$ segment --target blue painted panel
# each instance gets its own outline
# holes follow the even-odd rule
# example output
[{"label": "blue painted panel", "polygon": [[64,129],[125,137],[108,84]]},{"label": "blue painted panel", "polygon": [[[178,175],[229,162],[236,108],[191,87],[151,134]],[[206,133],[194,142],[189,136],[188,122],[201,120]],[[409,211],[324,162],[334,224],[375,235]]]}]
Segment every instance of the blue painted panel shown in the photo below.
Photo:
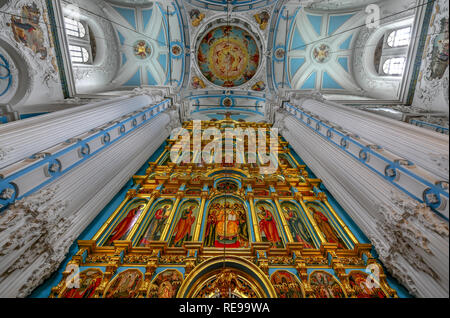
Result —
[{"label": "blue painted panel", "polygon": [[294,29],[295,29],[292,40],[291,45],[291,50],[305,50],[306,48],[305,42],[304,41],[299,32],[297,27],[295,25]]},{"label": "blue painted panel", "polygon": [[352,17],[355,15],[353,14],[346,14],[344,15],[334,15],[329,17],[328,35],[330,35],[332,34],[338,29],[346,22]]},{"label": "blue painted panel", "polygon": [[141,84],[141,71],[140,69],[123,85],[126,86],[140,86]]},{"label": "blue painted panel", "polygon": [[290,74],[291,78],[294,76],[299,69],[304,63],[305,62],[305,58],[291,58],[290,61]]},{"label": "blue painted panel", "polygon": [[318,35],[322,34],[321,33],[322,20],[322,16],[314,15],[312,15],[308,14],[307,17],[317,34]]},{"label": "blue painted panel", "polygon": [[119,41],[122,46],[123,46],[125,42],[125,38],[124,37],[119,31],[118,33]]},{"label": "blue painted panel", "polygon": [[127,62],[127,58],[125,54],[123,52],[122,55],[122,65],[123,65]]},{"label": "blue painted panel", "polygon": [[165,46],[167,44],[166,40],[166,36],[165,31],[163,27],[162,26],[158,35],[158,39],[157,37],[158,42],[161,46]]},{"label": "blue painted panel", "polygon": [[167,72],[167,55],[165,54],[160,54],[158,57],[158,61],[163,69],[164,69],[164,72]]},{"label": "blue painted panel", "polygon": [[124,8],[113,6],[113,8],[130,24],[135,30],[136,28],[136,17],[135,10],[133,9]]},{"label": "blue painted panel", "polygon": [[339,49],[344,50],[348,50],[350,47],[351,42],[353,37],[353,34],[349,36],[339,47]]},{"label": "blue painted panel", "polygon": [[324,72],[323,77],[322,88],[325,89],[343,89],[343,87],[336,82],[327,72]]},{"label": "blue painted panel", "polygon": [[144,29],[146,28],[151,19],[153,9],[148,9],[146,10],[142,10],[142,17],[143,21]]},{"label": "blue painted panel", "polygon": [[348,72],[349,72],[348,63],[348,57],[342,57],[338,58],[338,61],[341,66]]},{"label": "blue painted panel", "polygon": [[317,72],[313,72],[304,83],[301,88],[302,89],[315,89],[316,83]]}]

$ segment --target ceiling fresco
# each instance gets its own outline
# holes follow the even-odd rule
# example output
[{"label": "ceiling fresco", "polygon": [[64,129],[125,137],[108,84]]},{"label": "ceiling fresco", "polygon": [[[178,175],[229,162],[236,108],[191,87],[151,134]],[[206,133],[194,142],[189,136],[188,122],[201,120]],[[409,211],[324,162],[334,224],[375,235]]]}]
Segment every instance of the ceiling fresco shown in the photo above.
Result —
[{"label": "ceiling fresco", "polygon": [[363,12],[323,13],[312,12],[300,7],[294,10],[283,7],[277,21],[277,26],[273,41],[275,55],[272,63],[273,83],[274,88],[284,88],[300,90],[309,90],[351,92],[360,92],[361,88],[357,84],[352,76],[351,63],[355,34],[360,30],[356,27],[364,23],[365,16]]},{"label": "ceiling fresco", "polygon": [[145,6],[128,7],[114,4],[106,6],[106,11],[115,24],[121,55],[121,65],[117,77],[113,80],[119,85],[132,87],[146,85],[162,86],[163,85],[180,86],[183,80],[184,58],[184,42],[179,10],[175,3],[165,4],[155,2]]},{"label": "ceiling fresco", "polygon": [[201,40],[198,47],[197,59],[200,70],[207,80],[216,85],[224,87],[234,87],[242,85],[251,79],[255,74],[258,68],[260,61],[260,55],[257,43],[250,33],[236,26],[220,26],[208,32]]}]

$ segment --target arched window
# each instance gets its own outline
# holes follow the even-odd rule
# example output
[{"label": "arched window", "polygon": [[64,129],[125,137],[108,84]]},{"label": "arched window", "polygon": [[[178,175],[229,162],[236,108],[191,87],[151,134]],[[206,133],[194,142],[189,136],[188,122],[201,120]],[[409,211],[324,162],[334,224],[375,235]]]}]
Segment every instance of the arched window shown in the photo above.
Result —
[{"label": "arched window", "polygon": [[384,74],[389,75],[402,75],[404,70],[406,59],[405,57],[397,57],[395,58],[390,58],[385,61],[383,65],[383,70]]},{"label": "arched window", "polygon": [[67,35],[79,38],[84,38],[86,35],[86,29],[81,22],[75,20],[67,17],[64,17],[65,26]]},{"label": "arched window", "polygon": [[397,47],[408,46],[410,42],[411,31],[411,27],[408,27],[404,28],[392,31],[388,36],[387,41],[388,46],[391,47]]},{"label": "arched window", "polygon": [[69,45],[70,56],[71,58],[72,63],[88,63],[90,59],[89,58],[89,53],[87,49],[83,47],[75,45]]}]

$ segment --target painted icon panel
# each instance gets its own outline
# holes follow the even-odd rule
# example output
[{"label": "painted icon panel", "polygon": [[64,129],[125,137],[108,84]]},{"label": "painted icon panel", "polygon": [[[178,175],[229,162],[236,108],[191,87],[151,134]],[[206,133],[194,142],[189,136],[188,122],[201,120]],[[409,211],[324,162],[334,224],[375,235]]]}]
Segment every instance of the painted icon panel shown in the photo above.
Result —
[{"label": "painted icon panel", "polygon": [[381,288],[375,285],[379,283],[375,281],[371,287],[367,282],[368,274],[364,272],[360,271],[351,271],[349,274],[349,283],[352,288],[355,292],[357,298],[386,298],[386,295]]},{"label": "painted icon panel", "polygon": [[331,222],[327,215],[322,206],[313,202],[309,202],[305,204],[308,208],[317,225],[321,231],[325,238],[327,242],[332,243],[337,243],[339,248],[345,249],[346,245],[339,234],[331,223]]},{"label": "painted icon panel", "polygon": [[107,287],[105,291],[104,298],[134,298],[138,297],[138,292],[143,282],[143,275],[141,271],[137,269],[128,269],[123,272],[119,273],[110,283]]},{"label": "painted icon panel", "polygon": [[144,247],[148,247],[151,241],[156,241],[160,239],[171,210],[174,203],[170,200],[162,200],[156,204],[156,206],[152,208],[151,218],[147,228],[139,243],[139,246]]},{"label": "painted icon panel", "polygon": [[171,270],[166,270],[158,274],[151,284],[148,291],[147,297],[152,298],[175,298],[180,287],[183,281],[183,276],[178,270],[174,270],[170,269]]},{"label": "painted icon panel", "polygon": [[246,210],[242,202],[232,197],[221,197],[211,202],[209,206],[204,241],[204,245],[207,247],[216,247],[221,248],[226,247],[230,248],[249,247],[249,238],[248,223],[246,214]]},{"label": "painted icon panel", "polygon": [[323,271],[315,271],[309,275],[309,283],[313,291],[313,296],[317,298],[344,298],[346,297],[345,293],[342,288],[342,287],[334,277],[330,273]]},{"label": "painted icon panel", "polygon": [[194,200],[189,200],[183,203],[179,209],[175,227],[169,245],[178,247],[182,246],[183,242],[192,240],[194,229],[194,225],[198,217],[199,207],[199,203]]},{"label": "painted icon panel", "polygon": [[60,298],[92,298],[94,295],[96,290],[100,284],[103,277],[103,273],[98,269],[89,269],[84,271],[83,271],[77,275],[76,279],[78,279],[78,286],[74,285],[73,287],[65,289]]},{"label": "painted icon panel", "polygon": [[279,270],[272,274],[271,278],[271,282],[274,287],[278,297],[281,298],[305,298],[302,290],[301,284],[294,274],[293,274],[288,271],[283,270]]},{"label": "painted icon panel", "polygon": [[293,238],[295,242],[303,243],[304,248],[314,248],[313,240],[307,228],[304,223],[299,210],[295,204],[288,202],[283,202],[281,205],[284,216],[291,232]]},{"label": "painted icon panel", "polygon": [[266,242],[270,242],[273,247],[277,247],[282,248],[283,244],[281,236],[277,226],[277,223],[274,216],[275,215],[273,207],[268,202],[260,201],[255,205],[255,209],[258,217],[258,223],[261,237],[262,241]]},{"label": "painted icon panel", "polygon": [[114,240],[125,240],[141,214],[145,207],[147,201],[139,200],[133,202],[126,207],[127,212],[124,213],[125,217],[117,224],[108,237],[104,245],[108,246],[112,245]]}]

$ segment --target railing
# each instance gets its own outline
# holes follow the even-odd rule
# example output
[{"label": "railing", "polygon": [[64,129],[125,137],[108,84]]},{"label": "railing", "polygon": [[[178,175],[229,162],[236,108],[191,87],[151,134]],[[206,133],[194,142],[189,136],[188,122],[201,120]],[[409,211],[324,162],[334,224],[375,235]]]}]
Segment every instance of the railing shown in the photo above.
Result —
[{"label": "railing", "polygon": [[103,125],[42,151],[30,157],[10,165],[0,170],[0,211],[4,209],[10,204],[40,189],[114,143],[128,135],[167,109],[171,103],[170,99],[165,99],[157,104],[148,106]]},{"label": "railing", "polygon": [[340,148],[399,189],[414,199],[425,204],[448,221],[448,206],[449,200],[448,181],[441,180],[437,180],[424,170],[416,166],[410,161],[400,158],[376,145],[371,144],[362,140],[359,136],[350,134],[328,122],[324,121],[299,107],[294,106],[284,101],[283,107],[299,121],[327,140]]}]

